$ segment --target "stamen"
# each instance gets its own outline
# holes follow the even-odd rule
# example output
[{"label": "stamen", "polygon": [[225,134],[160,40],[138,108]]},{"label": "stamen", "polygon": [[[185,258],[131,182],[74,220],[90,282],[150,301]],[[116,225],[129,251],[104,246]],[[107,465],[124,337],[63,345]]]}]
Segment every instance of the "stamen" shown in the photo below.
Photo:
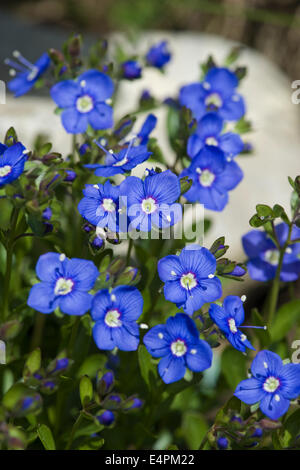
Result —
[{"label": "stamen", "polygon": [[215,277],[214,274],[209,274],[208,277],[210,279],[214,278]]},{"label": "stamen", "polygon": [[241,301],[244,302],[245,302],[247,298],[246,295],[242,295],[241,297]]}]

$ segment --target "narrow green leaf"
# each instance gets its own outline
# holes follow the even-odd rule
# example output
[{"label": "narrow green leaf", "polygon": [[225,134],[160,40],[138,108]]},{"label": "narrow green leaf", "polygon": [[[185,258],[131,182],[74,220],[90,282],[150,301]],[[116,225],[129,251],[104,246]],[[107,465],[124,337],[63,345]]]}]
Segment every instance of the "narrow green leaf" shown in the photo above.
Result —
[{"label": "narrow green leaf", "polygon": [[38,427],[37,433],[43,445],[46,450],[56,450],[55,442],[53,437],[52,432],[48,426],[44,424],[43,424]]},{"label": "narrow green leaf", "polygon": [[284,338],[291,328],[293,328],[300,320],[300,300],[293,300],[279,308],[275,316],[274,322],[270,327],[270,334],[273,342],[278,341]]},{"label": "narrow green leaf", "polygon": [[84,407],[92,401],[93,397],[93,386],[90,378],[86,375],[81,378],[79,386],[81,404]]}]

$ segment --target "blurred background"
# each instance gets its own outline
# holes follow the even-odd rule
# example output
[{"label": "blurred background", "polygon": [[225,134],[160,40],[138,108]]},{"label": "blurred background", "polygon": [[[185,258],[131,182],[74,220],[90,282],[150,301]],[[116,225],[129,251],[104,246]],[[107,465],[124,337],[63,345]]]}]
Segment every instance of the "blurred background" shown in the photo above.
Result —
[{"label": "blurred background", "polygon": [[218,35],[241,42],[260,51],[273,60],[292,78],[300,75],[300,4],[298,0],[158,0],[8,0],[0,0],[1,12],[10,13],[16,21],[26,20],[37,26],[46,26],[55,29],[60,28],[69,32],[78,31],[99,34],[106,34],[112,31],[155,30],[188,31],[204,32]]}]

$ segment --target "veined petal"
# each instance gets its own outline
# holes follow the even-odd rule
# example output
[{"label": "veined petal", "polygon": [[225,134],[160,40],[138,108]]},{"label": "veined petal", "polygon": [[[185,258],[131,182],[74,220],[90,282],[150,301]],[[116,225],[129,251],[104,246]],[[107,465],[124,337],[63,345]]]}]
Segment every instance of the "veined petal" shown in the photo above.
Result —
[{"label": "veined petal", "polygon": [[174,280],[172,281],[167,281],[164,286],[164,295],[166,299],[170,301],[179,305],[180,304],[184,303],[186,300],[187,293],[185,289],[181,287],[180,282],[179,280]]},{"label": "veined petal", "polygon": [[263,350],[258,353],[254,359],[251,366],[251,371],[254,376],[258,379],[263,379],[270,375],[277,377],[282,371],[283,366],[282,363],[282,359],[276,354],[272,352],[267,350]]},{"label": "veined petal", "polygon": [[72,80],[65,80],[55,84],[50,90],[50,94],[55,103],[61,108],[67,108],[75,106],[77,98],[81,95],[81,90],[79,84]]},{"label": "veined petal", "polygon": [[93,328],[93,337],[96,344],[99,349],[107,350],[111,350],[114,349],[116,345],[114,339],[113,341],[112,332],[112,328],[108,327],[103,321],[97,321]]},{"label": "veined petal", "polygon": [[62,312],[71,315],[82,315],[90,309],[92,301],[92,296],[88,293],[77,290],[73,290],[70,294],[64,296],[60,296],[59,301],[59,305]]},{"label": "veined petal", "polygon": [[96,293],[93,299],[91,313],[93,320],[97,321],[104,318],[105,314],[112,304],[111,296],[110,295],[108,289],[102,289]]},{"label": "veined petal", "polygon": [[290,400],[295,399],[300,395],[300,364],[289,363],[284,365],[281,371],[280,376],[281,387],[280,391],[283,396],[284,397]]},{"label": "veined petal", "polygon": [[112,290],[111,296],[114,296],[116,299],[115,303],[117,307],[122,313],[122,318],[126,321],[132,321],[138,319],[142,313],[143,309],[143,298],[140,292],[136,287],[132,286],[119,286]]},{"label": "veined petal", "polygon": [[121,350],[126,351],[133,351],[138,348],[139,340],[139,329],[137,324],[135,324],[134,331],[135,334],[133,334],[133,328],[131,324],[131,332],[123,325],[119,328],[112,328],[112,337],[114,341],[116,346]]},{"label": "veined petal", "polygon": [[198,342],[199,338],[199,334],[196,326],[193,320],[185,314],[179,313],[174,316],[168,318],[166,324],[166,328],[171,338],[176,339],[180,338],[184,340],[189,343],[193,343]]},{"label": "veined petal", "polygon": [[275,246],[267,237],[266,232],[259,230],[251,230],[242,237],[242,241],[243,247],[245,252],[249,258],[255,258],[260,255],[260,253],[267,250],[271,248],[275,248]]},{"label": "veined petal", "polygon": [[159,374],[164,382],[168,384],[183,379],[186,369],[183,357],[174,357],[171,353],[167,356],[163,357],[160,361],[158,365],[158,370]]},{"label": "veined petal", "polygon": [[206,248],[195,245],[191,245],[190,247],[187,247],[182,250],[179,256],[180,262],[183,268],[196,274],[200,278],[204,278],[211,274],[214,274],[216,270],[216,260],[213,254]]},{"label": "veined petal", "polygon": [[98,102],[103,102],[111,97],[113,93],[114,89],[114,85],[112,79],[107,75],[95,69],[92,69],[85,72],[78,77],[78,84],[81,84],[81,89],[85,91],[83,92],[89,94]]},{"label": "veined petal", "polygon": [[144,337],[143,341],[149,353],[154,357],[162,357],[170,353],[170,349],[171,339],[166,329],[165,325],[156,325],[147,332]]},{"label": "veined petal", "polygon": [[169,281],[176,279],[176,276],[179,276],[183,273],[182,268],[179,256],[173,255],[169,255],[159,260],[158,263],[157,268],[160,279],[164,282]]},{"label": "veined petal", "polygon": [[87,114],[88,121],[92,128],[96,130],[108,129],[112,127],[113,125],[113,111],[112,107],[104,103],[98,103],[93,110],[88,113]]},{"label": "veined petal", "polygon": [[86,131],[88,123],[88,119],[87,114],[82,113],[78,112],[76,108],[74,107],[69,107],[71,108],[67,108],[62,112],[61,117],[62,123],[65,129],[68,133],[75,134],[83,133]]},{"label": "veined petal", "polygon": [[219,141],[219,145],[220,147],[226,155],[231,156],[235,156],[242,152],[244,148],[244,144],[240,136],[239,135],[234,133],[229,132],[220,136]]},{"label": "veined petal", "polygon": [[146,197],[153,197],[159,204],[164,203],[168,203],[170,204],[174,202],[179,198],[180,194],[180,183],[178,177],[173,173],[169,169],[160,173],[158,173],[152,176],[147,176],[144,182],[145,193]]},{"label": "veined petal", "polygon": [[87,291],[92,289],[99,274],[98,270],[93,262],[88,260],[81,259],[75,258],[69,259],[65,259],[65,275],[70,278],[75,282],[75,287],[80,290]]},{"label": "veined petal", "polygon": [[190,346],[186,355],[186,362],[189,369],[195,372],[200,372],[211,367],[213,354],[210,345],[205,341],[199,339],[199,342],[194,344]]},{"label": "veined petal", "polygon": [[60,254],[51,252],[49,252],[39,257],[36,267],[36,273],[38,277],[41,281],[51,282],[56,280],[59,272],[62,272],[62,264],[60,260]]},{"label": "veined petal", "polygon": [[236,325],[239,326],[244,322],[244,319],[245,315],[244,310],[243,303],[240,297],[236,296],[227,296],[224,300],[223,305],[226,312],[227,316],[234,318]]},{"label": "veined petal", "polygon": [[262,385],[260,381],[255,378],[252,378],[241,381],[237,387],[234,394],[235,396],[245,403],[251,405],[260,402],[264,397],[266,392],[263,391]]},{"label": "veined petal", "polygon": [[290,401],[281,395],[274,393],[275,394],[267,393],[261,401],[260,406],[261,411],[272,420],[276,420],[286,413],[290,405]]},{"label": "veined petal", "polygon": [[197,136],[204,140],[209,137],[216,137],[221,133],[223,126],[223,121],[221,117],[216,113],[212,112],[208,112],[210,113],[205,114],[202,119],[198,123],[196,132]]},{"label": "veined petal", "polygon": [[27,302],[30,307],[42,313],[47,314],[53,312],[57,306],[57,301],[55,301],[54,290],[50,283],[42,282],[37,284],[36,284],[31,288]]}]

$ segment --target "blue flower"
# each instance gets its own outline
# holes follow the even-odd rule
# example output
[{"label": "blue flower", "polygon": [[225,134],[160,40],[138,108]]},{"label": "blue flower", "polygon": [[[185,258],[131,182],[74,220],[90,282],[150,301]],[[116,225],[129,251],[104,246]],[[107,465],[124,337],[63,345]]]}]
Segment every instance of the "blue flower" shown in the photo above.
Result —
[{"label": "blue flower", "polygon": [[228,202],[228,192],[236,187],[243,178],[243,172],[235,161],[227,161],[225,155],[219,148],[212,146],[205,146],[193,159],[190,166],[181,173],[181,176],[187,176],[193,180],[192,186],[184,195],[188,201],[193,202],[198,201],[203,204],[206,209],[217,211],[222,211]]},{"label": "blue flower", "polygon": [[189,245],[180,252],[179,256],[173,255],[169,255],[158,261],[158,273],[161,280],[165,282],[164,289],[164,294],[166,299],[175,303],[179,308],[183,307],[184,311],[190,315],[195,311],[201,308],[205,303],[214,301],[222,296],[222,288],[220,280],[215,276],[216,266],[216,259],[207,249],[198,245]]},{"label": "blue flower", "polygon": [[194,116],[197,120],[201,119],[207,111],[216,111],[224,119],[230,121],[235,121],[240,119],[245,113],[245,104],[243,98],[236,91],[238,84],[238,80],[235,74],[226,68],[212,67],[207,73],[202,83],[192,83],[181,88],[179,98],[180,104],[189,108],[193,112]]},{"label": "blue flower", "polygon": [[240,331],[238,327],[240,327],[244,321],[245,315],[242,300],[237,296],[227,296],[223,302],[223,307],[215,304],[211,304],[209,310],[209,314],[211,318],[225,335],[227,339],[232,345],[233,347],[242,352],[245,352],[246,347],[255,350],[247,338],[247,336]]},{"label": "blue flower", "polygon": [[219,437],[217,441],[218,448],[221,450],[226,450],[228,447],[228,439],[225,437]]},{"label": "blue flower", "polygon": [[109,177],[118,174],[123,174],[128,172],[135,167],[141,163],[148,159],[152,152],[148,152],[146,145],[134,145],[132,140],[131,143],[122,149],[116,154],[111,151],[107,151],[99,142],[96,142],[99,147],[105,152],[106,156],[105,165],[97,164],[88,164],[84,166],[91,169],[95,169],[95,175],[98,176]]},{"label": "blue flower", "polygon": [[209,345],[206,341],[199,339],[199,333],[193,320],[185,314],[179,313],[176,316],[168,318],[166,324],[154,326],[144,337],[144,343],[149,353],[156,358],[162,358],[158,365],[158,372],[164,382],[168,384],[179,380],[183,378],[187,368],[195,372],[200,372],[210,367],[212,362],[212,351]]},{"label": "blue flower", "polygon": [[115,420],[115,416],[113,412],[109,410],[105,410],[102,414],[97,416],[97,418],[100,423],[101,424],[105,426],[110,426]]},{"label": "blue flower", "polygon": [[146,59],[148,64],[152,66],[160,69],[161,68],[167,63],[169,62],[171,58],[171,54],[168,49],[167,41],[161,41],[150,48],[146,55]]},{"label": "blue flower", "polygon": [[99,274],[97,269],[92,261],[74,258],[68,260],[65,255],[50,252],[39,257],[36,267],[36,273],[41,282],[34,285],[31,289],[27,303],[32,308],[40,312],[47,314],[53,312],[58,306],[63,313],[71,315],[82,315],[90,309],[91,305],[92,297],[88,292],[92,289]]},{"label": "blue flower", "polygon": [[64,179],[65,182],[73,182],[77,177],[77,175],[75,171],[71,170],[66,170],[66,177]]},{"label": "blue flower", "polygon": [[121,65],[123,73],[123,77],[129,80],[132,80],[137,79],[141,77],[142,68],[140,64],[137,61],[133,60],[129,60],[127,61],[122,63]]},{"label": "blue flower", "polygon": [[9,147],[1,144],[0,149],[0,188],[6,184],[10,183],[18,178],[22,174],[24,170],[24,166],[27,159],[27,152],[24,146],[20,143],[17,143]]},{"label": "blue flower", "polygon": [[[278,249],[275,244],[271,239],[264,231],[256,230],[252,230],[242,237],[243,248],[249,259],[247,266],[249,274],[251,278],[260,281],[267,281],[275,278],[277,268],[280,254]],[[288,282],[298,279],[300,272],[300,243],[295,243],[288,247],[284,255],[280,276],[281,281]],[[276,235],[280,246],[284,245],[288,236],[288,225],[284,223],[280,223],[275,228]],[[294,225],[292,232],[291,241],[300,238],[300,229]]]},{"label": "blue flower", "polygon": [[8,84],[8,87],[11,92],[13,92],[15,97],[18,97],[25,94],[33,87],[36,82],[41,76],[48,68],[50,64],[50,58],[47,53],[42,54],[42,56],[33,64],[23,57],[18,51],[14,51],[13,56],[20,61],[16,62],[6,58],[5,63],[12,67],[11,74],[16,75]]},{"label": "blue flower", "polygon": [[148,143],[149,139],[149,136],[156,126],[157,120],[156,116],[150,113],[146,118],[140,130],[137,135],[139,142],[140,145],[144,145]]},{"label": "blue flower", "polygon": [[52,214],[52,209],[49,207],[48,207],[43,210],[42,215],[43,219],[48,220],[48,221],[51,220]]},{"label": "blue flower", "polygon": [[128,351],[132,351],[137,349],[139,342],[139,327],[136,321],[142,313],[143,307],[143,299],[141,294],[135,287],[129,286],[118,286],[110,292],[106,289],[99,291],[94,297],[91,311],[92,317],[95,322],[93,329],[93,337],[98,348],[105,350],[111,350],[117,347],[121,350]]},{"label": "blue flower", "polygon": [[218,114],[211,112],[204,115],[198,122],[196,132],[189,137],[187,147],[187,153],[193,159],[205,145],[210,145],[218,147],[223,151],[226,157],[231,158],[240,153],[244,149],[244,144],[239,135],[231,132],[223,133],[222,132],[224,121]]},{"label": "blue flower", "polygon": [[256,403],[260,403],[260,408],[262,412],[272,420],[276,420],[286,413],[290,404],[290,400],[296,399],[300,393],[300,364],[283,364],[281,359],[276,353],[265,350],[258,353],[254,359],[251,366],[252,377],[241,382],[236,389],[234,395],[245,403],[251,405]]},{"label": "blue flower", "polygon": [[182,208],[180,204],[174,202],[180,197],[180,183],[178,177],[168,169],[160,173],[156,173],[152,170],[143,182],[139,177],[129,176],[122,184],[121,194],[127,198],[127,211],[130,222],[129,230],[133,228],[138,229],[145,232],[150,231],[152,227],[165,228],[171,226],[178,222],[182,217]]},{"label": "blue flower", "polygon": [[112,185],[109,180],[104,183],[105,184],[86,185],[83,191],[85,197],[78,203],[78,210],[83,217],[89,222],[94,225],[101,228],[108,227],[108,229],[114,232],[119,231],[119,198],[121,185],[117,186]]},{"label": "blue flower", "polygon": [[93,129],[98,130],[110,128],[113,124],[113,110],[106,102],[112,95],[114,88],[111,78],[97,70],[92,69],[83,73],[75,80],[67,80],[59,82],[52,87],[50,93],[52,98],[59,108],[63,109],[61,116],[63,126],[68,133],[76,134],[85,132],[89,124]]}]

